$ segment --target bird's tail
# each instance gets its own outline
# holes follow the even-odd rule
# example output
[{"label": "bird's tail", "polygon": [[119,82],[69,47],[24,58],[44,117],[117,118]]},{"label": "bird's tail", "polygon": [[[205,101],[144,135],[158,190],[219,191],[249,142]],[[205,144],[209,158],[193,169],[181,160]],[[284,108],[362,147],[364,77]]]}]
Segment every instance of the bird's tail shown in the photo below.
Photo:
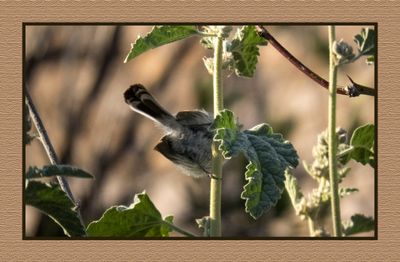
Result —
[{"label": "bird's tail", "polygon": [[131,109],[143,115],[164,126],[172,129],[176,128],[177,122],[174,116],[164,109],[156,100],[146,89],[143,85],[139,84],[134,84],[129,87],[124,93],[125,102],[129,105]]}]

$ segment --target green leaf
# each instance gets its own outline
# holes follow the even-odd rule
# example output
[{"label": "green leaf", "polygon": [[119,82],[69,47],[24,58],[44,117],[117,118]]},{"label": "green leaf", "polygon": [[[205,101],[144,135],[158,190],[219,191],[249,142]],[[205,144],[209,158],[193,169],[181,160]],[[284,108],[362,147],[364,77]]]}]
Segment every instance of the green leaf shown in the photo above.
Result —
[{"label": "green leaf", "polygon": [[285,178],[284,173],[287,167],[294,167],[298,165],[298,157],[296,152],[292,145],[288,141],[284,141],[281,134],[274,133],[271,127],[266,124],[261,124],[249,130],[241,131],[236,123],[232,112],[228,110],[223,110],[216,118],[213,125],[216,133],[213,140],[219,142],[219,148],[226,160],[242,152],[249,161],[245,177],[248,182],[244,187],[241,197],[246,200],[245,206],[247,211],[253,218],[257,219],[267,210],[274,206],[280,198],[283,191]]},{"label": "green leaf", "polygon": [[354,40],[358,47],[358,49],[361,55],[375,56],[375,37],[376,37],[374,29],[366,28],[362,28],[361,33],[356,35],[354,38]]},{"label": "green leaf", "polygon": [[198,34],[196,26],[188,25],[181,26],[154,26],[151,32],[149,32],[146,36],[142,37],[139,36],[135,43],[131,44],[131,49],[124,61],[125,64],[132,59],[149,50],[176,41]]},{"label": "green leaf", "polygon": [[172,229],[169,225],[168,227],[168,223],[172,224],[173,224],[173,218],[175,218],[171,215],[166,217],[165,217],[164,221],[167,222],[167,223],[164,223],[164,222],[161,224],[161,228],[160,230],[161,236],[166,237],[170,236],[169,235],[169,232],[173,231],[172,230]]},{"label": "green leaf", "polygon": [[255,28],[252,24],[251,26],[244,26],[238,30],[234,38],[228,51],[232,53],[235,64],[235,71],[238,76],[252,77],[255,71],[257,62],[258,61],[259,51],[258,45],[264,45],[267,43],[265,39],[259,36]]},{"label": "green leaf", "polygon": [[229,110],[223,110],[216,116],[216,120],[212,123],[211,129],[231,129],[234,131],[238,131],[239,128],[236,122],[233,112]]},{"label": "green leaf", "polygon": [[359,127],[354,131],[350,141],[350,144],[353,148],[348,157],[357,161],[363,164],[363,165],[368,164],[375,168],[374,147],[375,128],[373,124],[368,124],[363,126]]},{"label": "green leaf", "polygon": [[74,205],[65,193],[56,185],[45,184],[37,181],[29,181],[29,182],[25,190],[25,203],[37,208],[54,220],[58,224],[61,226],[67,236],[85,236],[85,231],[79,219]]},{"label": "green leaf", "polygon": [[361,214],[356,214],[351,217],[351,221],[346,221],[348,222],[343,223],[343,232],[345,236],[356,234],[358,233],[371,231],[375,229],[375,222],[373,218],[371,217],[367,217]]},{"label": "green leaf", "polygon": [[288,168],[285,172],[285,187],[291,200],[293,206],[297,214],[299,215],[303,209],[303,207],[302,202],[306,203],[305,202],[304,196],[300,190],[300,188],[298,185],[296,177],[291,174],[289,170]]},{"label": "green leaf", "polygon": [[41,168],[33,167],[29,167],[28,171],[26,174],[26,179],[31,179],[44,177],[59,176],[68,176],[72,177],[89,178],[93,178],[93,176],[85,171],[76,167],[68,165],[46,165]]},{"label": "green leaf", "polygon": [[135,195],[134,203],[128,207],[124,206],[113,206],[106,211],[99,220],[90,223],[87,228],[87,235],[93,237],[167,237],[172,230],[168,224],[168,223],[172,223],[173,217],[169,216],[163,220],[160,213],[151,201],[147,194],[145,192]]},{"label": "green leaf", "polygon": [[355,192],[356,192],[360,191],[356,188],[340,188],[339,191],[339,196],[342,197],[349,195]]}]

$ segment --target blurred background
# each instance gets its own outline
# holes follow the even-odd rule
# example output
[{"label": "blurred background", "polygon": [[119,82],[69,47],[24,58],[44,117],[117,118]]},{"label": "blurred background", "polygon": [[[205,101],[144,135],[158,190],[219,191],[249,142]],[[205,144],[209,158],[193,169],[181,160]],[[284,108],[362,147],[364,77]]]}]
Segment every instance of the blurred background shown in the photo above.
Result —
[{"label": "blurred background", "polygon": [[[114,26],[58,25],[46,26],[26,26],[25,80],[61,163],[75,165],[95,175],[95,180],[73,178],[68,180],[75,198],[80,201],[83,219],[86,224],[98,219],[107,208],[114,205],[129,205],[133,200],[134,194],[146,191],[163,216],[174,215],[174,223],[187,230],[200,235],[195,219],[209,214],[209,178],[195,179],[184,175],[168,160],[153,149],[163,133],[149,120],[130,110],[123,100],[123,93],[131,84],[140,83],[147,87],[164,107],[174,113],[201,107],[212,113],[212,79],[203,64],[202,57],[212,55],[212,51],[206,50],[199,44],[200,38],[193,37],[154,49],[125,64],[123,62],[130,49],[131,43],[151,30],[151,26]],[[260,47],[259,61],[254,78],[240,78],[230,73],[223,77],[225,107],[234,112],[245,130],[265,121],[292,142],[301,160],[311,164],[313,160],[312,149],[317,141],[317,135],[327,128],[328,102],[328,92],[299,71],[271,46]],[[271,236],[308,236],[307,221],[301,221],[296,215],[285,191],[277,206],[255,221],[244,210],[244,201],[239,197],[244,183],[245,159],[238,157],[224,165],[222,208],[223,236],[248,237]],[[328,80],[328,31],[326,26],[286,26],[265,26],[274,37],[295,56],[312,70]],[[359,188],[359,192],[341,199],[342,219],[348,219],[357,212],[374,217],[374,169],[351,161],[349,165],[352,169],[342,185]],[[352,133],[357,126],[368,123],[374,123],[374,97],[364,96],[353,98],[337,95],[337,125]],[[26,206],[26,236],[63,236],[62,230],[48,218],[32,207]],[[347,74],[359,84],[374,87],[374,67],[366,64],[362,57],[355,63],[341,67],[338,74],[338,85],[348,85]],[[39,141],[35,140],[25,149],[26,167],[47,165],[49,161]],[[359,33],[363,26],[337,26],[336,33],[338,41],[342,38],[356,49],[352,36]],[[293,173],[297,178],[304,194],[308,194],[316,185],[300,164]],[[372,231],[361,236],[374,236]],[[330,220],[327,228],[331,233]]]}]

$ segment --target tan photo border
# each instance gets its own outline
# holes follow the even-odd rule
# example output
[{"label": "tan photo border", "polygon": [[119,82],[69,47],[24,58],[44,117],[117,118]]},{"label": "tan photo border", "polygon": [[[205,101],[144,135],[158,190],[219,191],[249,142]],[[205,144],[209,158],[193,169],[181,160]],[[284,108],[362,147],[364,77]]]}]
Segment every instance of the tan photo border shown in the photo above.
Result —
[{"label": "tan photo border", "polygon": [[[214,260],[233,261],[269,261],[307,260],[349,261],[350,259],[360,261],[399,261],[399,223],[399,192],[400,180],[397,156],[399,144],[396,133],[399,129],[399,116],[395,111],[400,101],[398,67],[395,63],[399,61],[398,26],[400,22],[400,3],[393,1],[272,1],[217,1],[188,1],[170,0],[146,1],[142,0],[130,1],[108,1],[104,0],[90,1],[42,1],[38,0],[26,1],[0,1],[0,61],[1,123],[0,128],[1,134],[0,157],[1,161],[0,188],[1,213],[0,220],[0,261],[46,261],[50,260],[63,261],[151,261],[160,260],[189,261],[196,260],[209,261]],[[232,23],[268,23],[287,22],[306,23],[353,22],[378,24],[378,81],[379,85],[377,110],[378,140],[378,240],[161,240],[117,240],[22,240],[22,106],[22,37],[23,23],[30,22],[114,22],[167,23],[171,22]]]}]

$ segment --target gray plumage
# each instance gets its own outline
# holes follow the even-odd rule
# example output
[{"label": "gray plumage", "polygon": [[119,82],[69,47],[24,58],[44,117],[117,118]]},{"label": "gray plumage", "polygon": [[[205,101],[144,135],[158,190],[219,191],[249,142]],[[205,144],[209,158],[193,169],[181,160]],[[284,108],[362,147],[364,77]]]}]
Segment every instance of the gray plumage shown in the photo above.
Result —
[{"label": "gray plumage", "polygon": [[209,128],[213,120],[212,116],[204,110],[186,111],[179,112],[176,116],[172,115],[162,107],[148,91],[140,84],[135,84],[125,91],[124,96],[126,103],[135,111],[154,121],[161,126],[162,126],[166,133],[161,139],[154,149],[159,152],[183,170],[188,176],[199,177],[205,176],[211,174],[211,146],[213,134]]}]

